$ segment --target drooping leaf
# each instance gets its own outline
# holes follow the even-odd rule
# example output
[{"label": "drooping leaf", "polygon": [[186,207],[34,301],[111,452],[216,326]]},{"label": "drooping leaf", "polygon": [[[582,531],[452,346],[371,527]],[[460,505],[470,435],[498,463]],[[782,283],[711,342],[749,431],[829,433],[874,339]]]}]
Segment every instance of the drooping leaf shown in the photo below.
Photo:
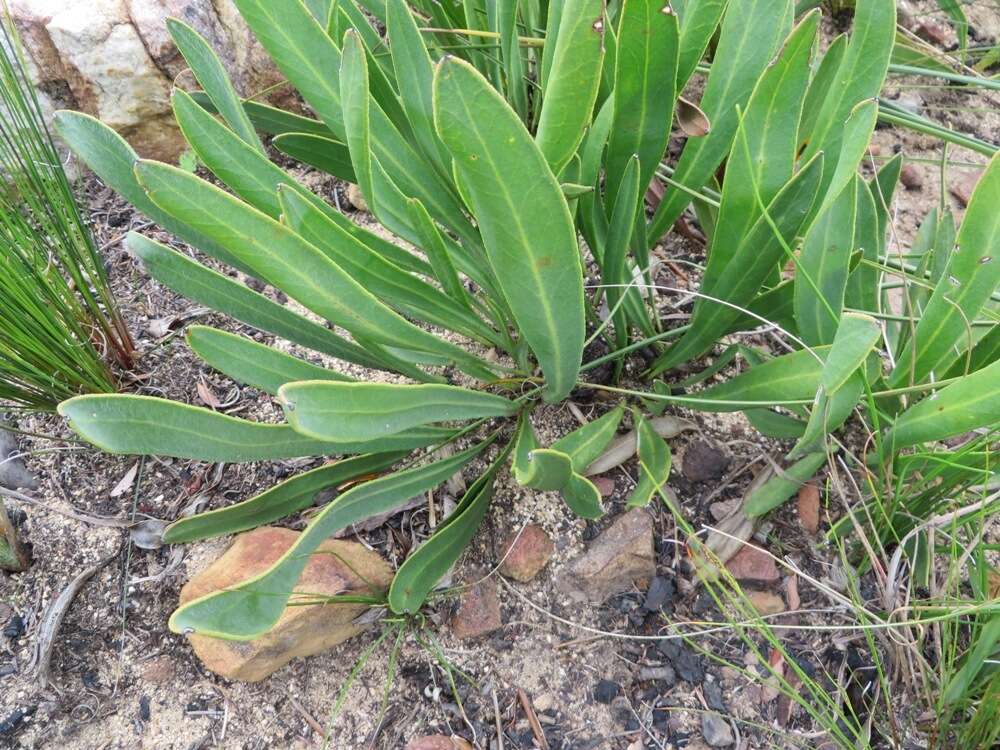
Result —
[{"label": "drooping leaf", "polygon": [[156,455],[231,463],[337,454],[383,452],[417,448],[446,439],[453,431],[439,428],[418,428],[377,440],[337,443],[312,439],[299,434],[288,425],[251,422],[209,410],[159,398],[115,394],[79,396],[63,402],[58,409],[77,433],[106,452],[133,455]]},{"label": "drooping leaf", "polygon": [[624,407],[618,406],[602,416],[576,429],[554,442],[551,447],[569,456],[574,472],[581,473],[600,456],[615,435],[624,413]]},{"label": "drooping leaf", "polygon": [[403,471],[359,485],[344,493],[317,514],[296,541],[275,564],[263,573],[236,586],[194,600],[175,610],[168,623],[173,632],[192,633],[234,640],[251,640],[268,631],[279,619],[302,572],[316,548],[333,533],[371,516],[391,510],[412,497],[433,488],[450,477],[482,451],[488,443],[484,442],[470,449],[427,465]]},{"label": "drooping leaf", "polygon": [[192,349],[206,363],[237,381],[260,389],[273,395],[286,383],[303,380],[352,381],[350,377],[329,369],[316,365],[239,335],[204,326],[192,326],[187,329],[187,340]]},{"label": "drooping leaf", "polygon": [[791,401],[812,400],[818,388],[827,348],[819,348],[812,350],[799,350],[764,362],[729,380],[692,395],[697,400],[697,408],[708,411],[734,411]]},{"label": "drooping leaf", "polygon": [[517,411],[517,404],[502,397],[454,386],[433,384],[405,385],[354,382],[306,381],[287,384],[280,388],[278,396],[290,425],[298,432],[318,439],[338,442],[369,441],[429,423],[510,415]]},{"label": "drooping leaf", "polygon": [[560,451],[543,448],[535,448],[528,453],[524,465],[524,469],[517,478],[522,485],[541,491],[555,491],[562,490],[569,482],[573,475],[572,462],[568,455]]},{"label": "drooping leaf", "polygon": [[308,507],[315,502],[320,493],[357,478],[381,472],[408,455],[408,451],[393,452],[359,456],[330,463],[288,479],[245,501],[180,519],[167,527],[163,535],[163,542],[170,544],[185,543],[230,534],[268,524]]},{"label": "drooping leaf", "polygon": [[546,378],[545,397],[549,402],[561,399],[574,387],[582,356],[584,331],[583,274],[576,238],[567,205],[558,183],[523,124],[492,87],[470,65],[451,57],[440,62],[435,76],[435,124],[443,141],[455,159],[455,166],[467,188],[495,274],[526,342],[534,353]]},{"label": "drooping leaf", "polygon": [[393,579],[388,598],[390,608],[397,613],[413,613],[419,610],[429,593],[460,556],[480,526],[492,499],[496,474],[508,457],[512,443],[506,448],[484,473],[470,486],[460,503],[448,517],[434,532],[431,537],[413,552],[400,567]]},{"label": "drooping leaf", "polygon": [[587,478],[573,471],[568,480],[560,490],[563,499],[574,513],[581,518],[590,519],[597,519],[604,515],[604,511],[601,502],[601,494],[598,488]]}]

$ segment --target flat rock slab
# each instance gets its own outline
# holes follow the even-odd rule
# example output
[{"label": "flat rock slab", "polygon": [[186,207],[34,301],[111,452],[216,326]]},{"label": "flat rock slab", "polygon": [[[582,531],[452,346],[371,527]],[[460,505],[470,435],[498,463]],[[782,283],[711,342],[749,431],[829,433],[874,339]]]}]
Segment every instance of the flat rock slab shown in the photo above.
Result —
[{"label": "flat rock slab", "polygon": [[[260,681],[295,658],[319,653],[355,635],[363,628],[353,622],[367,607],[360,604],[287,606],[274,628],[264,635],[251,641],[229,641],[196,634],[188,636],[195,653],[208,669],[229,679],[250,682]],[[327,540],[311,556],[293,592],[313,597],[352,593],[379,594],[388,587],[392,573],[387,563],[375,553],[354,542]],[[194,576],[180,591],[180,604],[239,584],[262,573],[282,556],[300,536],[299,532],[278,527],[263,527],[239,535],[229,549],[205,570]]]},{"label": "flat rock slab", "polygon": [[588,550],[571,565],[568,580],[567,594],[578,600],[599,603],[616,594],[631,590],[633,586],[652,579],[656,574],[652,517],[641,508],[635,508],[618,517],[613,524],[590,543]]}]

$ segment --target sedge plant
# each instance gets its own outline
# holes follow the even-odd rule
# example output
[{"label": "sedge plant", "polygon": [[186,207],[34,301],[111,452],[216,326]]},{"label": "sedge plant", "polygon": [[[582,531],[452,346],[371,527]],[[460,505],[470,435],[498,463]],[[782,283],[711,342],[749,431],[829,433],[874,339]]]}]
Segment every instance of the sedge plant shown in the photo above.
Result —
[{"label": "sedge plant", "polygon": [[22,60],[19,40],[8,15],[0,19],[0,309],[0,398],[19,408],[53,411],[60,401],[82,392],[113,392],[117,387],[111,366],[132,367],[133,343],[112,296],[105,267],[92,234],[81,215]]}]

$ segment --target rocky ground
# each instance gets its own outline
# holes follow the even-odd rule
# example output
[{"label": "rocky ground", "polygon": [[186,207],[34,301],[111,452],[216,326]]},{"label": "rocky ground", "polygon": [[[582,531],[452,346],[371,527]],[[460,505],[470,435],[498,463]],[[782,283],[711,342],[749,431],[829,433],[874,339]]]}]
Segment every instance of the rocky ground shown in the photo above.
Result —
[{"label": "rocky ground", "polygon": [[[165,627],[187,581],[203,572],[230,546],[232,539],[144,550],[123,525],[147,518],[171,520],[193,507],[213,508],[246,498],[319,461],[224,466],[104,455],[76,442],[60,418],[41,416],[21,419],[20,453],[38,484],[8,506],[35,559],[29,572],[0,577],[0,748],[320,748],[328,731],[332,748],[549,748],[576,749],[823,747],[824,738],[809,716],[766,680],[759,659],[733,628],[714,628],[720,607],[694,577],[673,516],[664,505],[625,512],[636,468],[628,463],[597,478],[608,514],[599,522],[583,522],[571,515],[557,495],[528,491],[503,474],[483,529],[423,617],[403,623],[376,617],[358,635],[318,655],[294,660],[259,683],[229,681],[207,670],[186,639]],[[816,484],[771,515],[728,566],[758,611],[772,616],[788,653],[830,690],[871,667],[862,640],[849,631],[823,634],[807,627],[846,613],[809,580],[843,585],[836,556],[822,536],[844,510]],[[120,245],[125,232],[135,228],[167,240],[97,181],[86,183],[91,216],[108,258],[114,287],[144,357],[123,385],[134,392],[173,398],[260,420],[277,420],[279,411],[267,396],[233,383],[200,363],[182,340],[183,327],[194,320],[249,334],[246,328],[200,309],[150,280]],[[697,530],[730,517],[750,483],[781,446],[761,440],[741,417],[667,411],[687,427],[670,440],[675,464],[669,485],[681,515]],[[949,169],[942,183],[939,141],[881,127],[870,167],[902,149],[909,162],[894,208],[894,241],[905,247],[927,209],[943,199],[959,213],[983,158],[951,148],[948,157],[969,166]],[[903,79],[887,95],[965,132],[996,141],[1000,96],[950,87],[927,88]],[[454,482],[376,528],[358,530],[347,539],[394,568],[452,507],[462,488]],[[604,412],[606,403],[582,393],[569,406],[544,409],[538,416],[543,443]],[[56,631],[43,616],[75,577],[96,566],[77,593]],[[979,44],[1000,39],[995,9],[971,7]],[[695,239],[673,238],[659,252],[662,258],[700,260],[705,252]],[[352,210],[342,186],[305,174],[316,189]],[[696,283],[677,264],[664,265],[661,281],[670,287]],[[934,19],[921,4],[911,9],[913,29]],[[357,585],[334,571],[315,585]],[[759,639],[750,639],[774,665],[777,653]],[[281,525],[301,530],[308,511]],[[918,748],[924,740],[915,730],[902,744]],[[901,725],[914,727],[906,706],[900,705]]]}]

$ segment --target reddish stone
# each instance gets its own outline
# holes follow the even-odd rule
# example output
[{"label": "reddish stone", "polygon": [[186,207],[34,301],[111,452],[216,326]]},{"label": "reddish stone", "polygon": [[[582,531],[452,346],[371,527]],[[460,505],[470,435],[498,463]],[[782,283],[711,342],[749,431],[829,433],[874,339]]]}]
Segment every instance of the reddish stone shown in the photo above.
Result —
[{"label": "reddish stone", "polygon": [[782,598],[774,593],[763,591],[751,591],[746,593],[746,595],[755,610],[762,616],[774,615],[782,613],[786,610],[785,604]]},{"label": "reddish stone", "polygon": [[458,609],[451,621],[451,627],[455,635],[462,639],[474,639],[488,634],[502,628],[502,622],[496,584],[493,580],[486,579],[465,590],[460,599]]},{"label": "reddish stone", "polygon": [[914,165],[907,163],[901,168],[899,180],[907,190],[916,191],[920,190],[923,186],[923,176],[919,168]]},{"label": "reddish stone", "polygon": [[514,532],[503,541],[500,568],[502,574],[517,581],[526,582],[534,578],[546,565],[554,553],[554,545],[550,537],[540,526],[532,524],[525,527],[519,532]]},{"label": "reddish stone", "polygon": [[771,556],[755,547],[747,545],[741,548],[725,565],[734,578],[741,581],[747,581],[764,584],[779,581],[780,575],[774,560]]},{"label": "reddish stone", "polygon": [[972,195],[982,173],[981,171],[976,171],[964,175],[960,177],[949,186],[949,191],[953,197],[955,197],[962,207],[966,207],[970,202]]},{"label": "reddish stone", "polygon": [[818,531],[820,523],[820,500],[818,488],[813,484],[806,484],[799,489],[797,500],[797,509],[800,522],[803,528],[810,534],[815,535]]},{"label": "reddish stone", "polygon": [[615,488],[616,486],[615,481],[612,477],[604,476],[600,476],[596,477],[590,477],[590,481],[596,486],[602,497],[609,497],[614,494]]},{"label": "reddish stone", "polygon": [[405,746],[405,750],[473,750],[473,746],[463,739],[456,736],[432,735],[413,739]]}]

